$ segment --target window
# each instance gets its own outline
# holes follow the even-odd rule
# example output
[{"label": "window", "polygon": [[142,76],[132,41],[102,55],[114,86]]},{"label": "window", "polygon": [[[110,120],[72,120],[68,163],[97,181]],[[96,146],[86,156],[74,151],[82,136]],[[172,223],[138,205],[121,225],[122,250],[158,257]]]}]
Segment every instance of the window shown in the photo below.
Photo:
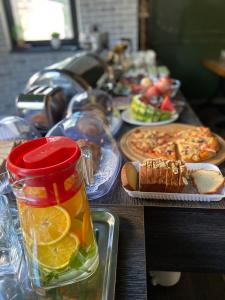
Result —
[{"label": "window", "polygon": [[77,27],[75,5],[75,0],[4,0],[4,3],[7,17],[9,29],[13,46],[15,48],[19,47],[21,42],[29,44],[32,46],[39,46],[48,45],[51,38],[52,33],[58,33],[63,44],[77,44],[78,37],[77,34]]}]

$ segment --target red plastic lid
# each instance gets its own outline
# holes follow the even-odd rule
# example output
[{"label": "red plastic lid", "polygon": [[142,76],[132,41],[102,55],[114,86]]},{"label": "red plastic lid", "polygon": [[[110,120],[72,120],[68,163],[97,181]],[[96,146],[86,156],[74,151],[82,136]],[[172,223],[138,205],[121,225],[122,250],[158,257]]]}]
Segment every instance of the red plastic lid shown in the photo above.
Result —
[{"label": "red plastic lid", "polygon": [[9,155],[7,159],[7,168],[11,173],[15,174],[17,178],[21,178],[29,176],[34,176],[47,175],[51,173],[59,171],[70,166],[74,163],[79,159],[81,154],[80,149],[76,142],[69,138],[65,137],[45,137],[26,142],[14,148]]}]

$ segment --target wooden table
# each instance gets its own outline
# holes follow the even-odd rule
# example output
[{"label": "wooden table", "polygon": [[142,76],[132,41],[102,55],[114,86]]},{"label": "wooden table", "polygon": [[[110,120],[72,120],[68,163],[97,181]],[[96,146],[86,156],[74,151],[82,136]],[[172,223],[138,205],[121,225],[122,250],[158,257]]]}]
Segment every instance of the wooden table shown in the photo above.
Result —
[{"label": "wooden table", "polygon": [[201,61],[204,67],[218,76],[223,77],[225,78],[225,62],[224,60],[206,59]]},{"label": "wooden table", "polygon": [[115,300],[147,300],[147,285],[146,266],[147,264],[146,259],[145,244],[144,213],[144,207],[134,207],[130,206],[128,210],[123,207],[115,206],[111,206],[110,209],[114,212],[118,214],[120,221],[120,226],[119,241],[118,252],[117,273],[115,295]]},{"label": "wooden table", "polygon": [[217,59],[218,60],[212,59],[204,59],[203,61],[202,59],[202,64],[206,69],[215,74],[218,78],[218,84],[213,96],[211,97],[212,99],[222,95],[224,98],[225,96],[225,91],[224,87],[225,79],[225,60]]},{"label": "wooden table", "polygon": [[[187,203],[187,207],[183,208],[180,202],[171,201],[170,207],[159,207],[155,206],[153,201],[130,198],[121,187],[120,177],[119,175],[111,191],[105,196],[91,202],[93,206],[97,206],[111,207],[113,211],[118,212],[122,220],[120,228],[121,234],[119,241],[119,254],[116,293],[119,299],[146,299],[146,288],[147,276],[143,265],[146,261],[147,270],[173,270],[198,272],[202,271],[213,272],[225,272],[225,200],[212,204]],[[178,121],[179,122],[197,125],[201,125],[199,120],[189,105],[187,104]],[[127,124],[124,124],[117,138],[118,142],[122,134],[134,127]],[[225,172],[225,164],[221,164],[222,171]],[[127,159],[123,157],[124,162]]]}]

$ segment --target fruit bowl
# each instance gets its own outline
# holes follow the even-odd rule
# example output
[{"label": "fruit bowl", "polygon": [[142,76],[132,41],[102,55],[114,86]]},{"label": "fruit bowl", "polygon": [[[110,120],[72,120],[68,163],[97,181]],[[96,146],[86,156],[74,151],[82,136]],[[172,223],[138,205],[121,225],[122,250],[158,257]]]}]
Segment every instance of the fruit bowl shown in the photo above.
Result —
[{"label": "fruit bowl", "polygon": [[146,93],[147,96],[152,96],[152,94],[159,97],[162,96],[169,96],[172,98],[176,95],[181,85],[181,82],[178,80],[167,77],[161,77],[156,81],[155,80],[154,84],[147,88]]},{"label": "fruit bowl", "polygon": [[171,78],[167,76],[163,76],[152,79],[148,76],[144,76],[140,77],[127,77],[120,80],[116,85],[113,90],[113,94],[116,96],[128,96],[133,95],[142,94],[149,98],[153,98],[152,97],[160,99],[161,97],[170,96],[172,99],[176,95],[181,85],[181,83],[179,80]]}]

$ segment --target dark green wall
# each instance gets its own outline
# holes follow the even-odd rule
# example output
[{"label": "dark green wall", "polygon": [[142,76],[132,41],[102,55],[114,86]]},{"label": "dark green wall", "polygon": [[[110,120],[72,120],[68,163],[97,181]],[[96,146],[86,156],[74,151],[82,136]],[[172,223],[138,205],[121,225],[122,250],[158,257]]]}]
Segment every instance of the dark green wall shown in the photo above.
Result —
[{"label": "dark green wall", "polygon": [[225,49],[225,0],[150,0],[150,10],[149,33],[148,41],[149,47],[155,49],[159,59],[170,68],[173,77],[180,79],[182,82],[182,90],[187,98],[203,98],[210,97],[214,91],[218,82],[217,77],[205,69],[201,64],[201,60],[205,58],[215,58],[219,57],[221,49]]}]

